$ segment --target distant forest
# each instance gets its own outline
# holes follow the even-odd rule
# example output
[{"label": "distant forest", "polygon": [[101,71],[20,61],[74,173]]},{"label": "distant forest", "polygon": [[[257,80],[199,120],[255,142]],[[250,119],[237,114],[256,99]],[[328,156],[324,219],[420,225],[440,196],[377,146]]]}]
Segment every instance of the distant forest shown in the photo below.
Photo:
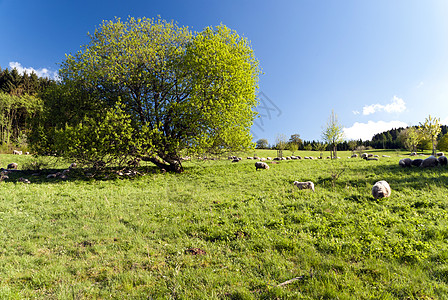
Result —
[{"label": "distant forest", "polygon": [[43,91],[55,81],[46,78],[38,77],[34,72],[21,74],[15,69],[9,70],[0,68],[0,145],[3,151],[7,151],[14,147],[26,147],[30,121],[41,111],[43,107],[40,95]]},{"label": "distant forest", "polygon": [[7,69],[2,70],[0,66],[0,92],[15,96],[22,96],[26,94],[35,96],[42,91],[51,84],[52,80],[47,78],[39,77],[33,72],[30,74],[27,73],[21,74],[15,68],[11,70]]},{"label": "distant forest", "polygon": [[[402,131],[407,128],[399,127],[401,128],[396,128],[380,133],[374,135],[371,140],[365,141],[359,140],[345,141],[337,145],[338,150],[342,151],[346,151],[353,150],[357,147],[362,146],[366,148],[381,149],[404,149],[406,148],[399,136]],[[299,145],[298,150],[317,150],[321,144],[321,141],[304,141]],[[421,150],[425,150],[430,149],[430,142],[427,140],[423,140],[417,148]],[[437,138],[440,139],[444,135],[448,133],[448,126],[444,125],[441,125],[441,131]],[[276,149],[275,145],[271,148]]]}]

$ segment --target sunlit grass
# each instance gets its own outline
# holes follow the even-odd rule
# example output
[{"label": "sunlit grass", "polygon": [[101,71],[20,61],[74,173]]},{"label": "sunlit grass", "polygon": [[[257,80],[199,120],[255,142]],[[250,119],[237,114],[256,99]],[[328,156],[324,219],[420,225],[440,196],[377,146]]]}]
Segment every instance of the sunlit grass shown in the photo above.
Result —
[{"label": "sunlit grass", "polygon": [[[144,176],[124,179],[100,180],[73,177],[66,181],[29,177],[31,184],[18,183],[15,176],[0,185],[0,298],[84,299],[111,298],[249,299],[253,298],[372,299],[442,299],[448,294],[448,197],[446,193],[448,168],[422,169],[402,169],[397,165],[402,153],[390,152],[391,157],[373,161],[347,159],[349,152],[340,154],[341,160],[292,160],[270,165],[270,169],[255,171],[254,161],[244,159],[236,164],[229,161],[185,162],[185,174],[162,174],[151,167]],[[371,195],[371,187],[377,180],[387,180],[393,190],[390,198],[375,201]],[[316,186],[316,192],[294,189],[291,183],[296,180],[312,180]],[[12,159],[29,159],[24,157],[0,156],[2,166]],[[277,288],[281,283],[294,278],[299,279]],[[256,154],[260,156],[276,156],[271,152]],[[315,154],[295,153],[303,156],[319,156]],[[336,172],[340,172],[338,179],[331,176]]]}]

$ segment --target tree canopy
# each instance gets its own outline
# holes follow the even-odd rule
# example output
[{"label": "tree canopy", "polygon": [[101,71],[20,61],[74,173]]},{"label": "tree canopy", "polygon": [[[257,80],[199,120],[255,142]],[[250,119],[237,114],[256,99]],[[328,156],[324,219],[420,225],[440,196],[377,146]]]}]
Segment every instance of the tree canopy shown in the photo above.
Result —
[{"label": "tree canopy", "polygon": [[[139,19],[129,18],[125,23],[120,20],[106,21],[90,36],[90,43],[86,45],[76,54],[68,55],[61,65],[59,86],[47,94],[48,109],[39,126],[41,138],[34,139],[36,148],[43,150],[53,147],[58,154],[92,164],[103,157],[114,157],[121,161],[126,157],[139,158],[153,162],[159,167],[182,173],[181,154],[217,153],[229,150],[240,151],[254,148],[249,130],[256,115],[253,109],[258,103],[256,95],[260,70],[249,41],[223,25],[193,33],[189,29],[161,19]],[[86,138],[91,139],[94,132],[98,132],[105,145],[117,145],[119,140],[134,141],[120,153],[106,149],[99,150],[100,144],[82,143],[73,143],[69,149],[57,140],[71,138],[79,142]],[[84,128],[74,137],[75,128]],[[101,124],[104,130],[99,133],[97,124]],[[116,128],[117,119],[123,125]],[[103,154],[93,156],[94,152]]]},{"label": "tree canopy", "polygon": [[432,145],[432,155],[435,155],[436,153],[437,138],[441,130],[440,118],[432,118],[430,114],[429,116],[430,117],[426,118],[424,124],[420,123],[420,129],[424,136],[425,136],[431,141]]}]

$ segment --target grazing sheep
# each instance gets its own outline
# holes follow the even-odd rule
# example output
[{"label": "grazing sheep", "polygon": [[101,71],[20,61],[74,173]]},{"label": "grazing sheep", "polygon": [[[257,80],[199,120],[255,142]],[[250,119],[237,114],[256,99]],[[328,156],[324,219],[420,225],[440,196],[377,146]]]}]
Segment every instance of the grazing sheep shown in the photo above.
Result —
[{"label": "grazing sheep", "polygon": [[253,159],[257,160],[261,158],[257,156],[255,156],[254,155]]},{"label": "grazing sheep", "polygon": [[367,153],[362,153],[361,158],[363,159],[367,159],[368,155]]},{"label": "grazing sheep", "polygon": [[429,167],[434,167],[438,166],[439,162],[437,158],[433,156],[429,156],[428,158],[424,159],[420,166],[420,167],[424,168]]},{"label": "grazing sheep", "polygon": [[406,167],[410,167],[412,163],[412,160],[409,158],[403,158],[405,159],[401,159],[399,162],[399,165],[404,168]]},{"label": "grazing sheep", "polygon": [[416,156],[418,154],[415,152],[413,152],[409,155],[412,156]]},{"label": "grazing sheep", "polygon": [[263,158],[263,157],[259,159],[261,162],[266,161],[266,158]]},{"label": "grazing sheep", "polygon": [[357,158],[358,156],[358,154],[354,154],[350,157],[353,158]]},{"label": "grazing sheep", "polygon": [[278,161],[282,159],[280,157],[276,157],[272,160]]},{"label": "grazing sheep", "polygon": [[446,156],[440,156],[439,158],[438,156],[438,161],[440,165],[444,166],[448,164],[448,160]]},{"label": "grazing sheep", "polygon": [[271,157],[267,157],[266,160],[272,160],[272,158]]},{"label": "grazing sheep", "polygon": [[31,182],[27,179],[22,177],[21,176],[18,180],[18,182],[22,182],[28,184]]},{"label": "grazing sheep", "polygon": [[294,185],[298,187],[298,189],[310,189],[314,192],[315,191],[314,187],[314,183],[310,181],[304,182],[294,181],[293,184]]},{"label": "grazing sheep", "polygon": [[262,162],[256,162],[255,164],[256,170],[261,169],[267,169],[265,170],[269,169],[269,167],[266,163]]},{"label": "grazing sheep", "polygon": [[414,159],[411,163],[411,165],[416,167],[420,167],[423,161],[423,159]]},{"label": "grazing sheep", "polygon": [[236,158],[232,160],[232,163],[236,163],[240,161],[239,158]]},{"label": "grazing sheep", "polygon": [[444,156],[444,153],[442,152],[438,152],[437,151],[436,156],[441,157],[439,156]]},{"label": "grazing sheep", "polygon": [[77,166],[77,164],[75,163],[71,163],[69,167],[70,169],[78,167]]},{"label": "grazing sheep", "polygon": [[377,199],[385,197],[389,197],[391,194],[391,189],[389,185],[386,181],[382,180],[375,183],[372,188],[372,194],[375,199]]},{"label": "grazing sheep", "polygon": [[13,151],[13,155],[22,155],[22,151],[14,150]]},{"label": "grazing sheep", "polygon": [[255,158],[251,157],[247,157],[248,160],[253,160]]},{"label": "grazing sheep", "polygon": [[7,169],[17,169],[18,168],[18,164],[16,163],[11,163],[7,165]]},{"label": "grazing sheep", "polygon": [[369,157],[365,159],[368,161],[377,161],[380,159],[377,157]]}]

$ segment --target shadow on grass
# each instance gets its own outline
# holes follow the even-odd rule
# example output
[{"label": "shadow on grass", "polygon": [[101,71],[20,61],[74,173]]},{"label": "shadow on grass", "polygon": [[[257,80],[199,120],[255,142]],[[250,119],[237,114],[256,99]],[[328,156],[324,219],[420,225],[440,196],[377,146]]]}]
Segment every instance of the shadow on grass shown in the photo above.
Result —
[{"label": "shadow on grass", "polygon": [[21,183],[23,179],[27,179],[32,184],[70,182],[101,181],[105,181],[121,179],[122,180],[129,180],[149,174],[161,174],[160,168],[153,166],[142,167],[125,169],[121,168],[114,168],[112,167],[99,170],[88,168],[76,168],[70,169],[64,168],[60,169],[56,168],[49,168],[38,170],[4,170],[8,178],[4,179],[5,182],[10,182]]}]

